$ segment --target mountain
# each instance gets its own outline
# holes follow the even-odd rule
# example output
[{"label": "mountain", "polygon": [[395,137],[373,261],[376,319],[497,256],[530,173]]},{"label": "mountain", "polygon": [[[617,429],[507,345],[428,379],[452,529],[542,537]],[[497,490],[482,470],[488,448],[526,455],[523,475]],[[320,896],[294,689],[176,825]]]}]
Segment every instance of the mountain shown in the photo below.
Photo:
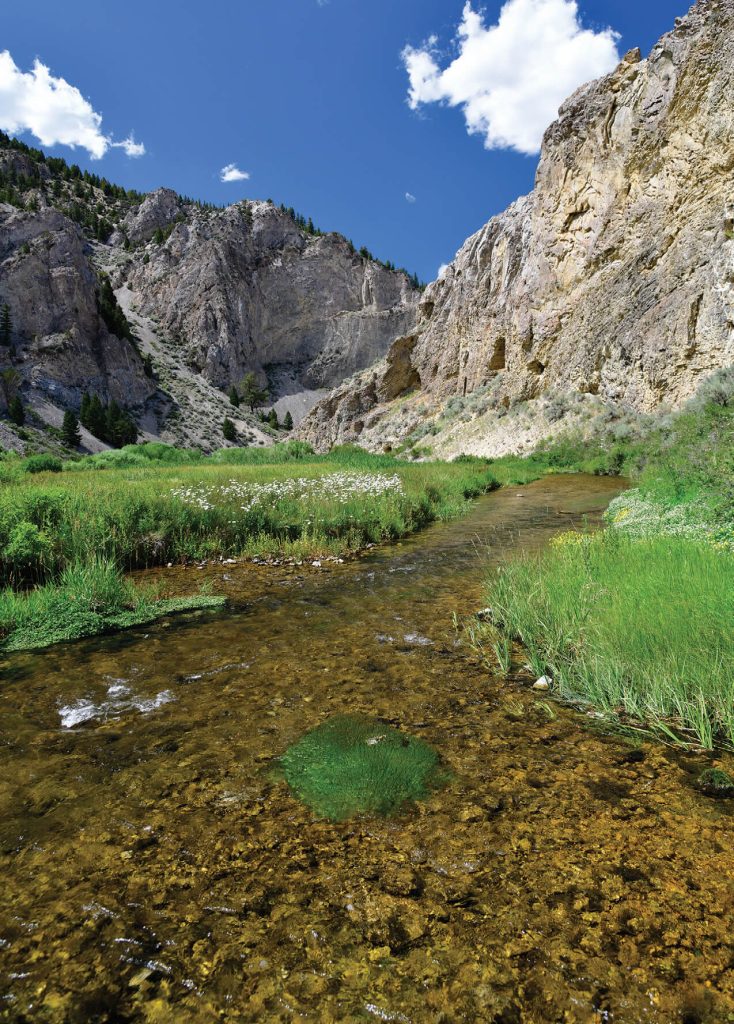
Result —
[{"label": "mountain", "polygon": [[711,371],[734,362],[734,148],[731,141],[734,94],[734,0],[700,0],[643,61],[638,50],[629,52],[613,73],[578,90],[561,107],[558,119],[545,133],[534,190],[469,238],[445,273],[422,294],[416,328],[394,342],[385,359],[341,386],[316,406],[302,426],[302,435],[321,447],[353,439],[370,448],[417,445],[425,436],[436,454],[491,454],[526,449],[565,422],[580,422],[601,410],[644,412],[679,406]]},{"label": "mountain", "polygon": [[[221,447],[224,416],[234,419],[240,443],[268,443],[272,435],[247,410],[232,408],[227,392],[251,371],[281,415],[290,410],[296,423],[325,390],[384,355],[395,337],[413,329],[420,292],[416,278],[379,262],[340,235],[321,233],[303,218],[270,202],[244,201],[223,209],[187,200],[164,188],[143,197],[3,136],[0,140],[0,309],[7,306],[11,345],[0,343],[0,414],[7,413],[9,399],[18,392],[28,412],[28,425],[42,437],[44,426],[59,427],[65,410],[79,411],[84,392],[97,394],[103,403],[116,402],[137,422],[142,437],[210,448]],[[0,445],[23,447],[16,431],[0,420]],[[85,432],[84,444],[94,450],[100,443]]]}]

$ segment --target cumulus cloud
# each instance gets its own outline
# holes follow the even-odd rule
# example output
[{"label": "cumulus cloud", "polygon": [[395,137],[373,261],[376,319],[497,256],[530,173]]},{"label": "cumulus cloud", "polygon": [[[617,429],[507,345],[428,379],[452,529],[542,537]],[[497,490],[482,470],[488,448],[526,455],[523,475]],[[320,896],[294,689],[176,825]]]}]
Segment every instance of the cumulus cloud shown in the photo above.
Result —
[{"label": "cumulus cloud", "polygon": [[620,36],[610,28],[599,31],[582,28],[576,0],[509,0],[502,7],[497,24],[486,25],[481,14],[467,1],[457,33],[458,54],[445,68],[440,66],[435,35],[421,48],[406,47],[401,55],[409,78],[408,102],[412,109],[437,101],[462,108],[469,133],[483,135],[487,149],[508,148],[526,154],[538,153],[545,128],[555,119],[559,105],[580,85],[611,71],[619,61],[617,42]]},{"label": "cumulus cloud", "polygon": [[73,148],[79,146],[87,150],[93,159],[102,158],[110,148],[122,148],[131,157],[143,156],[146,148],[132,136],[120,142],[116,142],[102,131],[102,118],[77,88],[61,78],[53,76],[47,66],[36,60],[30,72],[21,72],[7,50],[0,52],[0,128],[12,135],[29,132],[44,146],[66,145]]},{"label": "cumulus cloud", "polygon": [[222,168],[220,172],[220,181],[226,183],[237,182],[247,180],[250,178],[249,172],[242,171],[237,167],[235,163],[231,163]]},{"label": "cumulus cloud", "polygon": [[417,201],[415,196],[409,192],[405,192],[405,198],[408,203],[414,203]]}]

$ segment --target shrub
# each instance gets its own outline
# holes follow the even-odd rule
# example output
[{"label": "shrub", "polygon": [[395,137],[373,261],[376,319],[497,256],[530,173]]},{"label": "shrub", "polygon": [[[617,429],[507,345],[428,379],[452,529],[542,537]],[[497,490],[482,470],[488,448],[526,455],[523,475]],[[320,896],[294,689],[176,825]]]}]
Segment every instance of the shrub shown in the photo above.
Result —
[{"label": "shrub", "polygon": [[714,404],[724,408],[734,405],[734,367],[728,367],[717,371],[703,381],[695,395],[689,402],[687,407],[694,411],[702,409],[708,404]]},{"label": "shrub", "polygon": [[44,472],[61,472],[63,467],[62,460],[57,457],[47,454],[39,454],[31,456],[24,460],[23,467],[26,472],[33,474]]},{"label": "shrub", "polygon": [[29,521],[20,521],[10,531],[8,541],[3,550],[1,559],[7,576],[19,582],[26,580],[41,578],[48,567],[52,554],[52,545],[47,534]]},{"label": "shrub", "polygon": [[22,426],[25,421],[25,410],[22,401],[18,395],[14,395],[11,399],[8,405],[8,413],[10,420],[18,426]]}]

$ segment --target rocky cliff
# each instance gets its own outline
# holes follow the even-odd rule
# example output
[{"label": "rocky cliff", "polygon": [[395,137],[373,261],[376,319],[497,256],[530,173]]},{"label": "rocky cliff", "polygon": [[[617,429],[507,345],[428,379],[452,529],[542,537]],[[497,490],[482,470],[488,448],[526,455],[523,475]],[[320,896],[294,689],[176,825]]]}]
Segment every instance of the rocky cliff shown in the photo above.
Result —
[{"label": "rocky cliff", "polygon": [[130,339],[116,337],[105,324],[98,303],[99,278],[91,262],[89,247],[79,227],[52,207],[26,213],[6,204],[0,204],[0,300],[10,308],[12,320],[11,346],[0,352],[4,368],[14,370],[29,394],[58,403],[63,408],[78,408],[81,395],[86,389],[130,407],[143,405],[156,389],[145,373],[141,356]]},{"label": "rocky cliff", "polygon": [[253,370],[278,393],[280,380],[308,389],[330,387],[384,355],[393,339],[413,326],[419,294],[406,276],[359,255],[340,234],[313,235],[301,229],[290,214],[268,202],[243,202],[220,211],[178,206],[175,194],[163,189],[148,197],[122,226],[133,243],[147,241],[160,229],[168,236],[133,260],[121,276],[138,296],[137,307],[142,314],[156,317],[160,328],[180,345],[186,362],[219,388],[239,381],[246,371]]},{"label": "rocky cliff", "polygon": [[[144,197],[128,192],[4,138],[0,139],[0,306],[8,305],[12,322],[12,346],[0,345],[0,370],[10,371],[11,388],[0,388],[0,415],[7,409],[6,392],[18,389],[37,427],[59,426],[65,409],[78,410],[84,390],[118,402],[134,415],[144,437],[209,448],[222,446],[222,418],[234,417],[241,443],[268,442],[253,417],[230,406],[226,391],[253,370],[281,413],[290,410],[297,422],[319,395],[385,354],[395,337],[413,329],[420,291],[406,273],[381,264],[337,234],[325,234],[271,202],[243,202],[221,210],[184,200],[166,188]],[[131,337],[117,337],[100,305],[101,280],[106,273],[132,329]],[[3,427],[0,444],[16,444]]]},{"label": "rocky cliff", "polygon": [[[353,439],[372,447],[395,443],[432,421],[432,434],[446,433],[446,403],[481,391],[491,412],[536,400],[543,409],[552,396],[575,394],[642,411],[679,404],[694,391],[701,377],[734,359],[734,0],[700,0],[643,61],[638,51],[629,52],[615,72],[578,90],[563,106],[544,139],[534,190],[468,239],[444,275],[427,289],[420,303],[417,327],[395,343],[384,360],[322,400],[304,424],[303,435],[321,446]],[[488,421],[489,447],[477,429],[464,449],[486,454],[514,447],[512,437]],[[457,451],[463,433],[452,427]],[[527,432],[517,435],[520,449]]]}]

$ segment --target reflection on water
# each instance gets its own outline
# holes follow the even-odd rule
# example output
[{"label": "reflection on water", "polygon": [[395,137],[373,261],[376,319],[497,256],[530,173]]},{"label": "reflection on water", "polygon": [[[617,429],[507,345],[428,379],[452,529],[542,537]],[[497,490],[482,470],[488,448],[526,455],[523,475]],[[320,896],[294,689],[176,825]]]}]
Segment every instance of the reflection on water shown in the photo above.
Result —
[{"label": "reflection on water", "polygon": [[[161,573],[172,592],[190,590],[192,576],[233,597],[233,610],[12,658],[1,667],[0,850],[3,884],[0,918],[0,1019],[12,1021],[363,1021],[624,1022],[725,1021],[734,1011],[730,917],[734,860],[729,804],[708,799],[690,786],[701,763],[650,743],[641,749],[594,731],[592,719],[547,704],[528,690],[493,678],[456,645],[451,619],[479,607],[485,564],[512,550],[533,548],[605,505],[616,491],[612,481],[569,477],[500,492],[479,501],[469,516],[353,563],[322,570],[231,565]],[[377,716],[433,744],[454,774],[450,786],[398,817],[334,823],[314,820],[270,771],[272,758],[327,717],[346,712]]]}]

